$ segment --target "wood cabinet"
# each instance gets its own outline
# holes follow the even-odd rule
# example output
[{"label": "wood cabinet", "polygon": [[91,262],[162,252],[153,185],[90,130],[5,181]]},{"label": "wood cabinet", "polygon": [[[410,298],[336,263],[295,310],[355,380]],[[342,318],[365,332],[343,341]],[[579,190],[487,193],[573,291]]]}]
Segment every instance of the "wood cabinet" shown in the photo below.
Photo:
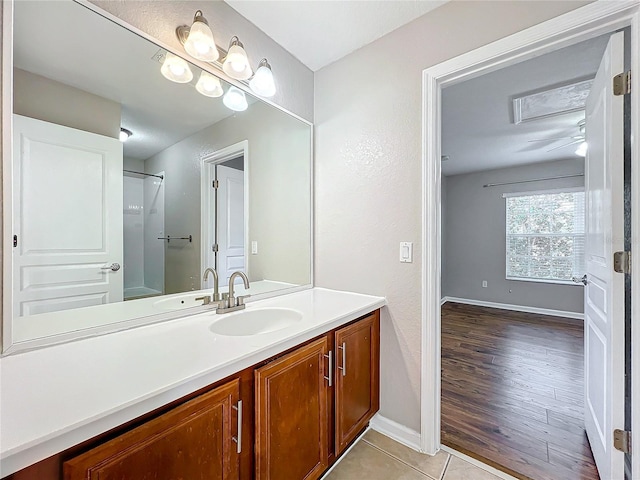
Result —
[{"label": "wood cabinet", "polygon": [[239,478],[239,454],[237,446],[238,427],[241,422],[241,404],[238,406],[240,381],[236,379],[183,404],[164,414],[83,454],[63,463],[64,480],[109,480],[134,479],[139,480],[208,479],[232,480]]},{"label": "wood cabinet", "polygon": [[366,425],[379,408],[379,311],[355,323],[335,331],[336,361],[335,384],[335,452],[336,456],[340,455]]},{"label": "wood cabinet", "polygon": [[[215,480],[313,480],[319,478],[355,439],[379,408],[379,310],[370,314],[280,354],[272,359],[250,367],[113,429],[65,450],[11,475],[3,480]],[[237,444],[239,435],[241,448]]]},{"label": "wood cabinet", "polygon": [[328,337],[323,337],[255,370],[256,441],[255,446],[256,480],[312,480],[320,477],[328,466],[328,394]]},{"label": "wood cabinet", "polygon": [[335,460],[367,425],[379,408],[379,311],[372,314],[273,361],[255,371],[256,439],[255,450],[256,480],[312,480],[320,477],[329,465],[329,451],[335,453],[330,459]]}]

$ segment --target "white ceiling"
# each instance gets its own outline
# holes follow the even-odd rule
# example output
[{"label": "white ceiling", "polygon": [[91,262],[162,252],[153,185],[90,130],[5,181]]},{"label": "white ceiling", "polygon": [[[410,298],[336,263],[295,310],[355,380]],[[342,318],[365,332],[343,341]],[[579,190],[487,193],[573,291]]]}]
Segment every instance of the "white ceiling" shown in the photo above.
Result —
[{"label": "white ceiling", "polygon": [[[549,151],[570,142],[570,138],[550,140],[559,137],[571,137],[579,134],[578,122],[584,118],[584,111],[565,114],[545,119],[535,120],[515,125],[512,119],[512,99],[522,94],[543,90],[582,79],[594,77],[606,46],[609,36],[603,36],[532,59],[443,89],[442,96],[442,155],[448,155],[450,159],[442,163],[442,171],[445,176],[499,168],[578,157],[574,153],[578,145],[571,145]],[[535,139],[550,139],[546,141],[530,142]]]},{"label": "white ceiling", "polygon": [[[124,145],[124,157],[145,159],[189,136],[231,115],[242,115],[244,112],[234,113],[222,104],[222,98],[204,97],[193,88],[201,70],[191,64],[194,78],[191,84],[179,84],[168,81],[160,73],[161,64],[151,59],[159,50],[158,46],[109,21],[75,2],[23,1],[15,3],[15,35],[14,66],[26,70],[119,103],[122,107],[121,126],[132,131],[133,135]],[[250,104],[257,100],[248,94],[247,99]],[[225,90],[229,84],[222,82]]]},{"label": "white ceiling", "polygon": [[224,0],[235,10],[254,24],[314,72],[432,10],[444,4],[447,0],[396,0],[336,1],[308,0],[304,1],[278,0]]}]

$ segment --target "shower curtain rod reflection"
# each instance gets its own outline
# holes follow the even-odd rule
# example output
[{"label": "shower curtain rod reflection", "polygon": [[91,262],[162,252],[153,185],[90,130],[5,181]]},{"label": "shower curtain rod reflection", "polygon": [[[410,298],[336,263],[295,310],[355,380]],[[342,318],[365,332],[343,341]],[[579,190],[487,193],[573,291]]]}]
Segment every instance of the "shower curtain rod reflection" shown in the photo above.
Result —
[{"label": "shower curtain rod reflection", "polygon": [[562,175],[550,177],[540,178],[528,180],[508,182],[498,183],[492,183],[483,185],[483,188],[498,186],[518,184],[534,182],[559,179],[567,178],[582,177],[585,175],[583,174],[572,174],[570,175]]},{"label": "shower curtain rod reflection", "polygon": [[162,179],[164,179],[164,176],[162,175],[149,174],[147,173],[134,171],[128,170],[124,170],[123,168],[123,172],[141,175],[146,176],[156,177]]}]

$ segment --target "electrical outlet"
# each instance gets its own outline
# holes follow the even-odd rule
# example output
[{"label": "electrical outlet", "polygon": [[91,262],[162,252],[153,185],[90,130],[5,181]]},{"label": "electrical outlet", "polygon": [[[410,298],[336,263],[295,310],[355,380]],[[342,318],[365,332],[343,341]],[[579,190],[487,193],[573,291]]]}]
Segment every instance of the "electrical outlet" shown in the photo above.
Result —
[{"label": "electrical outlet", "polygon": [[482,286],[483,288],[487,288],[488,286],[488,282],[485,280],[482,281]]}]

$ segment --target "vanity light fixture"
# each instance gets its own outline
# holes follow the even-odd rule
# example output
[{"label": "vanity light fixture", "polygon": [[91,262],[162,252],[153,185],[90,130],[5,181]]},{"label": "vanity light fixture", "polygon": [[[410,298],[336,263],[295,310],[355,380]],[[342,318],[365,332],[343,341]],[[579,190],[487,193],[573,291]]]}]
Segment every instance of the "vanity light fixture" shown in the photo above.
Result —
[{"label": "vanity light fixture", "polygon": [[256,71],[253,77],[249,82],[249,85],[253,92],[264,97],[271,97],[276,93],[276,89],[272,72],[271,67],[266,58],[263,58],[260,62]]},{"label": "vanity light fixture", "polygon": [[208,23],[201,10],[197,10],[191,27],[185,26],[180,26],[176,29],[176,33],[188,54],[197,59],[202,61],[211,62],[218,60],[219,54],[213,35]]},{"label": "vanity light fixture", "polygon": [[193,78],[193,74],[186,61],[180,57],[166,51],[166,56],[161,68],[162,75],[169,80],[178,83],[189,83]]},{"label": "vanity light fixture", "polygon": [[247,55],[242,44],[239,40],[237,36],[233,36],[230,42],[229,49],[222,66],[224,72],[230,77],[239,80],[247,80],[252,76],[252,72]]},{"label": "vanity light fixture", "polygon": [[123,128],[120,129],[119,138],[120,142],[124,143],[125,142],[133,135],[131,131],[127,129]]},{"label": "vanity light fixture", "polygon": [[225,106],[232,110],[237,111],[243,111],[247,109],[248,105],[244,92],[235,86],[231,86],[223,98],[223,102]]},{"label": "vanity light fixture", "polygon": [[582,142],[577,149],[576,148],[575,154],[581,157],[586,157],[588,146],[587,142]]},{"label": "vanity light fixture", "polygon": [[219,79],[213,75],[203,70],[196,84],[196,88],[198,92],[205,96],[210,97],[216,98],[222,96],[224,92],[221,84]]}]

